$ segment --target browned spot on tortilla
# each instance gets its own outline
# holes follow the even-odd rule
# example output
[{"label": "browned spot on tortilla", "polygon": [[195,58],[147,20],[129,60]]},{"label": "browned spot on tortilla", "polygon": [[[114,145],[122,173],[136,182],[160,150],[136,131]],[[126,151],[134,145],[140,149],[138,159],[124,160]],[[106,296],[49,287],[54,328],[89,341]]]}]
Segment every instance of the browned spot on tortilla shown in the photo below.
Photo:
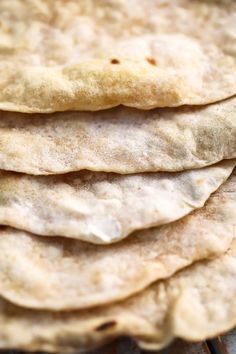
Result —
[{"label": "browned spot on tortilla", "polygon": [[110,60],[110,63],[113,64],[118,64],[121,62],[117,59],[114,58]]},{"label": "browned spot on tortilla", "polygon": [[155,66],[156,64],[156,60],[155,59],[151,57],[147,57],[146,59],[148,63]]}]

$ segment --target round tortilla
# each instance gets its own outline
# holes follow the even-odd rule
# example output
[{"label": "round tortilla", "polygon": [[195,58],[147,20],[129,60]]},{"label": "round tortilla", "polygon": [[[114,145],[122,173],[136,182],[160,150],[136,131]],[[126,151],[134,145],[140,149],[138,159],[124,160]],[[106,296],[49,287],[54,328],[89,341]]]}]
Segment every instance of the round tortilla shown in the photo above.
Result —
[{"label": "round tortilla", "polygon": [[0,172],[0,225],[6,225],[41,235],[50,236],[63,236],[100,244],[107,244],[119,241],[127,236],[133,231],[161,225],[177,220],[194,210],[203,206],[208,197],[228,178],[236,164],[236,160],[226,160],[215,165],[196,170],[173,173],[155,173],[132,175],[121,175],[84,171],[62,175],[52,176],[34,176],[18,174],[10,172]]},{"label": "round tortilla", "polygon": [[57,174],[86,169],[95,171],[112,172],[125,174],[145,172],[168,171],[172,172],[203,167],[216,163],[224,159],[236,158],[236,97],[223,102],[203,107],[183,107],[172,109],[158,109],[151,111],[142,111],[123,107],[99,112],[66,112],[47,115],[43,114],[33,114],[35,115],[0,112],[0,169],[41,175],[50,174]]},{"label": "round tortilla", "polygon": [[235,42],[236,30],[235,25],[236,5],[234,0],[211,1],[207,0],[194,1],[190,0],[148,0],[148,7],[146,0],[132,0],[128,1],[112,0],[99,1],[95,0],[56,0],[11,0],[1,0],[0,5],[1,22],[0,33],[0,109],[24,112],[47,112],[71,110],[99,110],[116,106],[121,104],[143,109],[188,104],[205,104],[218,101],[236,94],[236,49]]}]

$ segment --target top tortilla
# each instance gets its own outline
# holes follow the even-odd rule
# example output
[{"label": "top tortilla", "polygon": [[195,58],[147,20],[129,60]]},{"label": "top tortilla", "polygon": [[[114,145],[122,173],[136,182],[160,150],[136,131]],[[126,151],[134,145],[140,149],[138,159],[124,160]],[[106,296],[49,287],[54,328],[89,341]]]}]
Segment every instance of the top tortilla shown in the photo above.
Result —
[{"label": "top tortilla", "polygon": [[56,0],[0,0],[0,109],[24,112],[48,112],[70,110],[100,110],[121,104],[143,109],[188,104],[205,104],[221,100],[236,94],[236,29],[235,25],[236,13],[236,4],[234,0],[211,1],[207,0],[196,1],[188,0],[148,0],[148,7],[146,0],[106,0],[102,1],[92,0]]}]

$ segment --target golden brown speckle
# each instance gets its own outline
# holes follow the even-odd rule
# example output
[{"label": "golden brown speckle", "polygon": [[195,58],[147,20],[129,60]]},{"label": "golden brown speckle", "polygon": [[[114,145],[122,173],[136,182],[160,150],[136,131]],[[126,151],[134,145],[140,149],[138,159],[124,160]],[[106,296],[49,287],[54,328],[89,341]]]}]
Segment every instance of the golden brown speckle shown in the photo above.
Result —
[{"label": "golden brown speckle", "polygon": [[114,58],[110,60],[110,63],[113,64],[118,64],[121,62],[117,59]]},{"label": "golden brown speckle", "polygon": [[156,60],[155,59],[151,57],[147,57],[146,59],[148,63],[154,66],[156,66]]}]

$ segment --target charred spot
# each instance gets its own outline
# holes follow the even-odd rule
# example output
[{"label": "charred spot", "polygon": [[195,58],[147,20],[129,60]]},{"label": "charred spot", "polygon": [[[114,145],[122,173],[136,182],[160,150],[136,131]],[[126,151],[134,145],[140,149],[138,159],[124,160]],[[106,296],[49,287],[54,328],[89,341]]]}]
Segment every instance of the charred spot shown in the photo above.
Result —
[{"label": "charred spot", "polygon": [[116,322],[114,321],[111,321],[107,322],[95,328],[96,331],[103,331],[111,328],[115,326],[116,324]]},{"label": "charred spot", "polygon": [[119,64],[120,62],[118,59],[114,58],[110,60],[110,63],[113,64]]},{"label": "charred spot", "polygon": [[146,59],[148,63],[154,66],[156,65],[156,60],[155,59],[151,57],[147,57]]}]

